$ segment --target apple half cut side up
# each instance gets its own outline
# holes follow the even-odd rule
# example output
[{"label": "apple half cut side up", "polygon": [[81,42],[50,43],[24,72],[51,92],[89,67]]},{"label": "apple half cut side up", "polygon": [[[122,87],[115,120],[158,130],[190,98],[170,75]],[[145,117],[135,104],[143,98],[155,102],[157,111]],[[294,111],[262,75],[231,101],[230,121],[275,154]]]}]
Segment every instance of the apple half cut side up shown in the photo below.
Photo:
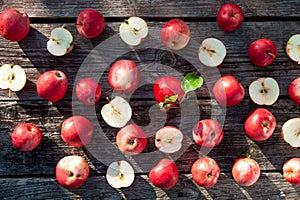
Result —
[{"label": "apple half cut side up", "polygon": [[9,99],[12,96],[11,91],[19,91],[24,88],[25,85],[27,80],[26,78],[26,74],[23,68],[18,65],[9,64],[5,64],[0,67],[0,88],[3,89],[8,89],[9,91]]},{"label": "apple half cut side up", "polygon": [[109,166],[107,170],[106,177],[106,179],[110,186],[111,186],[114,188],[120,188],[129,187],[134,182],[135,176],[133,167],[126,161],[122,160],[120,161],[112,162]]},{"label": "apple half cut side up", "polygon": [[57,27],[59,28],[56,28],[51,31],[51,35],[49,40],[47,43],[47,49],[52,55],[57,56],[62,56],[68,53],[72,50],[74,46],[73,41],[73,37],[71,33],[66,29],[62,27]]},{"label": "apple half cut side up", "polygon": [[296,34],[292,36],[291,36],[288,41],[286,47],[286,52],[290,59],[298,63],[299,65],[300,63],[300,34]]},{"label": "apple half cut side up", "polygon": [[170,153],[168,154],[174,153],[180,150],[182,146],[183,135],[181,131],[178,128],[170,126],[165,126],[167,127],[164,127],[158,131],[157,132],[155,138],[155,146],[161,151],[165,153]]},{"label": "apple half cut side up", "polygon": [[282,137],[284,140],[286,142],[293,147],[300,147],[300,118],[293,118],[287,121],[286,121],[282,127]]}]

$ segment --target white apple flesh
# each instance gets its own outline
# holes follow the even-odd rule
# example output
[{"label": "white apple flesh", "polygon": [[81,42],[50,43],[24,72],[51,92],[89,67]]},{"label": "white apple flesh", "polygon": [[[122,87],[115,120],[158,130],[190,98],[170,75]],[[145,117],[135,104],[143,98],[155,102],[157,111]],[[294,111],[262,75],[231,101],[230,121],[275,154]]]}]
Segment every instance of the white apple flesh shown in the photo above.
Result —
[{"label": "white apple flesh", "polygon": [[133,167],[127,162],[123,160],[120,161],[112,162],[109,166],[107,170],[106,177],[106,179],[110,186],[111,186],[114,188],[120,188],[129,187],[134,182],[135,176]]},{"label": "white apple flesh", "polygon": [[219,40],[215,38],[206,38],[201,44],[198,53],[199,59],[203,65],[204,64],[205,66],[214,67],[219,66],[223,61],[226,55],[226,48],[224,44]]},{"label": "white apple flesh", "polygon": [[148,33],[148,29],[147,24],[142,18],[136,17],[130,17],[130,18],[126,20],[120,25],[119,30],[121,39],[127,44],[131,46],[136,46],[142,43],[145,38],[147,37]]},{"label": "white apple flesh", "polygon": [[174,153],[178,151],[182,146],[183,135],[181,131],[177,128],[172,126],[166,126],[157,131],[155,138],[155,144],[157,148],[161,151],[165,153]]},{"label": "white apple flesh", "polygon": [[292,36],[291,36],[288,41],[286,47],[286,52],[290,59],[298,63],[299,65],[300,63],[300,34],[296,34]]},{"label": "white apple flesh", "polygon": [[300,118],[292,118],[284,123],[282,127],[282,137],[284,140],[286,142],[292,146],[293,147],[300,147]]},{"label": "white apple flesh", "polygon": [[132,114],[132,110],[130,104],[123,98],[119,96],[116,96],[114,99],[102,107],[101,112],[102,117],[107,124],[112,127],[119,128],[120,128],[126,125],[127,123],[131,118]]},{"label": "white apple flesh", "polygon": [[249,95],[253,102],[259,105],[271,105],[275,103],[279,96],[280,90],[279,91],[279,86],[276,80],[268,77],[269,78],[260,78],[252,82],[249,87]]},{"label": "white apple flesh", "polygon": [[51,33],[49,41],[47,43],[47,49],[52,55],[57,56],[62,56],[70,52],[73,48],[74,47],[73,38],[72,34],[66,29],[62,27],[59,27],[52,30]]}]

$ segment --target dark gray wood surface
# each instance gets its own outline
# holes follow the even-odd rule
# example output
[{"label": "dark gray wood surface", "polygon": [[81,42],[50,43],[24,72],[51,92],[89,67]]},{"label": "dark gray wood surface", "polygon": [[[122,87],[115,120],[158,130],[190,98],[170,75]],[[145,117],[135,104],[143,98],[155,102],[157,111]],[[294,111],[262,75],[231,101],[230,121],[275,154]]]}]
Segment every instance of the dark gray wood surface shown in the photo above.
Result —
[{"label": "dark gray wood surface", "polygon": [[[245,11],[246,20],[239,29],[231,33],[222,32],[217,25],[215,17],[219,7],[227,1],[200,1],[142,0],[102,1],[40,0],[16,1],[0,0],[1,10],[10,7],[21,8],[28,12],[31,19],[31,30],[26,40],[16,43],[0,38],[0,64],[11,63],[18,64],[25,68],[28,79],[26,86],[22,91],[15,93],[9,99],[7,91],[0,90],[0,199],[183,199],[299,199],[300,189],[286,182],[282,176],[282,165],[288,158],[300,156],[300,150],[290,146],[281,139],[281,127],[288,118],[299,117],[300,108],[290,100],[287,91],[290,82],[300,76],[299,66],[288,58],[285,52],[285,45],[290,36],[300,32],[300,2],[295,0],[277,1],[231,1],[240,5]],[[135,53],[129,52],[121,57],[135,61],[141,66],[144,85],[132,94],[120,94],[130,100],[133,111],[132,121],[144,127],[149,135],[149,142],[143,155],[130,158],[136,170],[136,179],[133,185],[127,189],[116,190],[109,186],[105,179],[107,155],[112,151],[118,129],[109,128],[103,121],[100,114],[101,107],[106,103],[105,98],[113,95],[107,81],[109,64],[99,79],[103,93],[100,102],[94,107],[85,107],[74,98],[73,88],[77,78],[99,73],[98,68],[90,68],[86,73],[79,70],[92,49],[101,47],[105,41],[117,36],[119,26],[123,19],[132,15],[144,16],[149,26],[151,34],[156,35],[167,20],[173,18],[183,18],[191,28],[191,37],[194,43],[199,43],[207,37],[216,37],[223,41],[227,49],[227,55],[222,65],[217,68],[221,75],[230,74],[236,76],[245,88],[246,96],[240,105],[224,109],[218,105],[209,92],[217,75],[212,68],[201,68],[201,64],[194,66],[183,57],[160,48],[138,48]],[[184,121],[184,132],[185,136],[184,149],[176,154],[170,155],[176,162],[181,174],[178,183],[173,189],[165,191],[155,187],[150,183],[147,174],[159,157],[151,159],[146,154],[157,151],[154,146],[153,135],[157,129],[165,124],[179,126],[184,115],[193,120]],[[280,98],[274,105],[266,107],[273,113],[277,120],[276,130],[271,138],[263,142],[253,142],[246,135],[243,128],[244,121],[249,112],[258,107],[249,99],[248,88],[250,83],[260,77],[274,77],[280,86]],[[183,114],[179,108],[175,109],[167,115],[160,112],[156,106],[153,98],[151,82],[166,73],[182,79],[183,75],[192,71],[197,71],[198,66],[206,76],[203,87],[190,94],[191,101],[198,105],[200,112],[195,114],[192,108],[187,106]],[[55,164],[65,155],[83,155],[88,161],[91,168],[91,176],[80,189],[70,190],[58,185],[55,179]],[[60,139],[60,127],[64,119],[74,114],[74,112],[83,114],[97,124],[92,144],[84,148],[69,147]],[[64,98],[56,103],[50,103],[37,96],[35,85],[40,73],[57,68],[67,74],[69,81],[69,88]],[[225,136],[221,144],[210,151],[200,147],[192,142],[191,128],[195,121],[211,117],[224,121]],[[205,152],[219,163],[222,173],[216,186],[210,189],[198,188],[192,181],[190,171],[193,162]],[[31,122],[37,124],[43,132],[43,139],[38,148],[30,152],[21,152],[12,147],[10,135],[16,125],[24,122]],[[102,35],[94,39],[85,39],[77,33],[74,25],[78,14],[86,8],[96,9],[103,13],[108,23]],[[259,182],[250,187],[240,187],[234,181],[231,175],[231,167],[235,159],[249,155],[259,162],[262,172]],[[248,59],[247,50],[250,42],[263,37],[274,40],[278,48],[279,55],[273,64],[267,67],[255,67]],[[75,39],[75,49],[69,54],[62,57],[54,57],[47,52],[46,43],[52,29],[63,25],[71,31]],[[96,65],[106,65],[102,59],[89,63]],[[97,134],[101,131],[105,132],[105,141]],[[118,52],[117,47],[110,47],[109,52]],[[190,56],[198,56],[196,52],[190,52]],[[163,69],[163,65],[170,67]],[[100,160],[98,156],[104,156]]]}]

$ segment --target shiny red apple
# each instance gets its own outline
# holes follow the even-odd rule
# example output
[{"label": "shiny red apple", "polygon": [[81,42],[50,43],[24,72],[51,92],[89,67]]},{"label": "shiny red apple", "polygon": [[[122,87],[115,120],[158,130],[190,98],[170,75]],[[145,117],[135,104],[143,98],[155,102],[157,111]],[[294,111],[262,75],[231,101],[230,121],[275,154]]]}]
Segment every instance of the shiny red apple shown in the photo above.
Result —
[{"label": "shiny red apple", "polygon": [[235,30],[239,28],[242,23],[244,19],[244,13],[241,7],[235,4],[224,4],[219,10],[217,16],[217,22],[219,26],[222,30],[230,32]]},{"label": "shiny red apple", "polygon": [[258,163],[254,160],[249,157],[247,158],[238,158],[234,163],[232,169],[232,174],[234,179],[239,185],[244,186],[250,186],[257,182],[258,178],[259,180],[260,172],[260,168]]},{"label": "shiny red apple", "polygon": [[101,89],[99,84],[98,83],[98,82],[91,78],[84,78],[77,82],[75,90],[77,98],[83,103],[87,105],[93,105],[99,101],[101,94]]},{"label": "shiny red apple", "polygon": [[287,181],[292,184],[299,186],[300,186],[300,158],[292,158],[288,160],[284,163],[282,170],[283,170],[283,176],[285,179]]},{"label": "shiny red apple", "polygon": [[289,95],[292,101],[298,105],[300,105],[300,77],[292,81],[289,87],[288,92]]}]

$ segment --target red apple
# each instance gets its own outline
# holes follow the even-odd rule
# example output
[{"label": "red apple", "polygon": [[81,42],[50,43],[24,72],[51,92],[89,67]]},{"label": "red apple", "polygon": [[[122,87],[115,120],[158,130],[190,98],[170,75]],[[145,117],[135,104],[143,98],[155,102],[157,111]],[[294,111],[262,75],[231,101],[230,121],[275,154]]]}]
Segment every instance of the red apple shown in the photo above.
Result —
[{"label": "red apple", "polygon": [[90,78],[84,78],[79,81],[76,86],[76,95],[79,100],[83,103],[87,105],[93,105],[99,101],[101,94],[101,89],[99,84],[94,79]]},{"label": "red apple", "polygon": [[292,81],[289,87],[288,92],[290,97],[292,101],[298,105],[300,105],[300,77]]},{"label": "red apple", "polygon": [[260,168],[258,163],[254,160],[249,157],[247,158],[238,158],[234,163],[232,169],[232,174],[234,179],[239,185],[244,186],[250,186],[254,184],[259,179],[260,173]]},{"label": "red apple", "polygon": [[243,87],[239,81],[234,77],[230,75],[226,75],[217,80],[213,87],[213,93],[218,103],[223,106],[233,106],[239,104],[243,99],[245,95],[245,92]]},{"label": "red apple", "polygon": [[173,19],[169,21],[163,26],[163,28],[161,34],[161,40],[164,45],[168,48],[174,50],[179,50],[185,47],[188,43],[190,39],[190,30],[187,24],[181,20],[179,19]]},{"label": "red apple", "polygon": [[133,91],[138,87],[140,79],[140,73],[136,63],[130,60],[119,60],[113,64],[109,72],[108,79],[110,85],[112,89],[116,90],[118,92],[129,92]]},{"label": "red apple", "polygon": [[235,4],[224,4],[219,10],[217,16],[217,22],[219,26],[222,30],[230,32],[235,30],[239,28],[242,23],[244,19],[244,13],[241,7]]},{"label": "red apple", "polygon": [[138,126],[134,124],[129,124],[121,129],[117,134],[116,139],[116,143],[119,149],[123,152],[130,155],[135,155],[140,153],[146,148],[147,142],[147,136],[142,129]]},{"label": "red apple", "polygon": [[18,149],[24,151],[30,151],[37,147],[40,143],[42,139],[42,133],[40,129],[35,125],[30,123],[24,123],[16,126],[11,136],[12,140],[12,144]]},{"label": "red apple", "polygon": [[68,88],[68,80],[65,74],[62,72],[58,70],[54,70],[43,73],[40,77],[39,77],[36,84],[37,90],[37,92],[40,97],[52,102],[56,102],[63,98]]},{"label": "red apple", "polygon": [[104,18],[102,14],[96,10],[90,9],[89,9],[82,11],[77,18],[76,27],[80,35],[81,35],[87,38],[94,38],[100,35],[103,31],[106,23]]},{"label": "red apple", "polygon": [[18,9],[11,8],[5,10],[0,13],[0,35],[1,35],[8,40],[13,41],[19,41],[24,39],[28,34],[30,30],[30,21],[28,16],[26,12],[18,10]]},{"label": "red apple", "polygon": [[199,186],[209,188],[214,186],[217,182],[220,174],[220,170],[219,166],[215,160],[211,158],[207,157],[202,157],[195,161],[191,169],[192,177],[195,183],[197,183]]},{"label": "red apple", "polygon": [[283,176],[285,179],[287,181],[292,184],[299,186],[300,186],[300,158],[292,158],[288,160],[284,163],[282,170],[283,170]]},{"label": "red apple", "polygon": [[266,109],[262,108],[257,108],[248,115],[244,124],[244,128],[246,133],[252,140],[259,141],[263,141],[271,137],[275,129],[276,125],[276,120],[272,113]]},{"label": "red apple", "polygon": [[80,116],[72,116],[65,120],[62,125],[61,132],[61,136],[64,142],[66,142],[68,145],[78,147],[87,145],[90,141],[91,141],[94,129],[93,125],[89,120],[84,117]]},{"label": "red apple", "polygon": [[216,120],[210,119],[205,119],[200,121],[195,124],[192,131],[194,140],[198,145],[206,147],[214,147],[218,145],[222,140],[224,136],[224,131],[223,131],[221,126]]},{"label": "red apple", "polygon": [[164,158],[164,159],[161,160],[150,170],[149,175],[150,180],[154,186],[164,189],[170,189],[173,187],[174,187],[178,180],[179,174],[179,173],[178,169],[176,165],[172,160]]},{"label": "red apple", "polygon": [[264,39],[259,39],[251,43],[249,47],[248,48],[248,56],[252,63],[258,66],[267,66],[273,63],[273,62],[277,56],[278,55],[277,48],[274,42],[269,39],[263,38]]},{"label": "red apple", "polygon": [[66,187],[71,188],[77,188],[81,186],[87,179],[89,175],[89,168],[88,164],[84,158],[80,156],[67,156],[65,157],[64,157],[60,160],[59,161],[56,166],[56,178],[59,184]]}]

